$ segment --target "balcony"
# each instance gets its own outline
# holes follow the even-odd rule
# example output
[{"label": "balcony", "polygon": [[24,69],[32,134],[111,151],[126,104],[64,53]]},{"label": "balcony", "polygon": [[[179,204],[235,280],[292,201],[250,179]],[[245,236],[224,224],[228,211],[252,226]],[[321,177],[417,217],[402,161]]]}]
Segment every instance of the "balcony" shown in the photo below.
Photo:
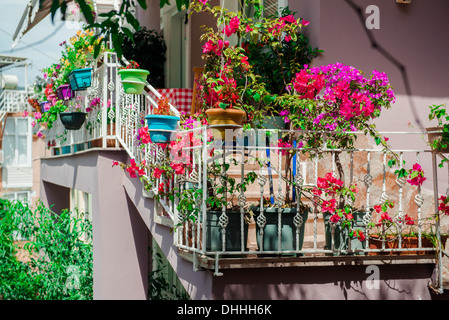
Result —
[{"label": "balcony", "polygon": [[[166,144],[142,142],[141,129],[146,127],[145,116],[152,113],[161,94],[148,83],[143,94],[125,94],[117,74],[119,62],[113,53],[106,53],[102,64],[94,68],[91,88],[76,93],[78,99],[83,102],[87,112],[86,121],[80,130],[66,130],[58,120],[46,134],[46,142],[52,157],[71,156],[97,148],[125,150],[130,160],[121,166],[133,177],[140,178],[143,196],[154,205],[153,221],[172,230],[172,241],[180,256],[192,263],[194,270],[209,269],[218,277],[228,269],[278,267],[425,263],[437,263],[439,272],[438,287],[442,285],[442,259],[444,255],[441,233],[447,221],[434,218],[438,211],[434,205],[438,200],[438,184],[421,186],[408,183],[408,177],[398,178],[393,171],[401,169],[402,162],[432,165],[433,173],[426,171],[426,175],[436,181],[438,155],[426,149],[410,151],[405,144],[392,150],[399,158],[396,167],[390,168],[391,153],[372,144],[360,131],[345,134],[359,136],[354,148],[346,150],[328,148],[326,144],[313,149],[302,148],[299,143],[285,144],[278,141],[297,141],[298,134],[309,133],[289,130],[243,130],[239,128],[227,128],[224,140],[220,134],[220,127],[204,125],[199,121],[182,122],[181,127],[171,133],[173,146],[169,148]],[[347,194],[338,194],[351,209],[342,214],[340,223],[322,208],[329,205],[332,194],[323,202],[315,198],[319,181],[325,177],[329,180],[340,181],[346,186],[356,186],[353,199]],[[406,133],[388,132],[391,141],[394,146],[396,137],[400,142]],[[182,164],[169,176],[160,173],[172,164]],[[341,225],[348,213],[354,217],[345,228]],[[417,139],[423,132],[409,132],[410,139]],[[417,237],[416,244],[412,245],[411,232]],[[181,114],[172,104],[171,109],[176,115]],[[309,134],[329,135],[336,133],[323,132]]]}]

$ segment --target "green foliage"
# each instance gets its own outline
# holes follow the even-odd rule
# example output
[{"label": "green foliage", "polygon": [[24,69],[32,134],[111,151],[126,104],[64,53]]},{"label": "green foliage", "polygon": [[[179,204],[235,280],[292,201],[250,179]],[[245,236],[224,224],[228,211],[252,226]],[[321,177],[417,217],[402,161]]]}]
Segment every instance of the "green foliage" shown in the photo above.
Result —
[{"label": "green foliage", "polygon": [[190,300],[190,297],[181,284],[175,285],[177,284],[170,280],[168,274],[173,274],[174,272],[172,268],[168,262],[163,257],[159,250],[152,253],[153,260],[157,261],[156,262],[156,267],[149,275],[149,286],[148,295],[150,300]]},{"label": "green foliage", "polygon": [[[25,203],[0,199],[0,298],[8,300],[84,300],[93,298],[91,223],[85,219],[76,217],[78,214],[65,210],[58,215],[38,201],[34,211]],[[22,256],[26,259],[18,259],[19,243],[25,243],[22,250]]]},{"label": "green foliage", "polygon": [[62,100],[58,100],[53,107],[52,105],[49,110],[43,113],[42,112],[42,117],[37,121],[40,123],[46,123],[48,129],[52,128],[54,121],[58,120],[59,114],[62,112],[66,111],[68,108],[64,103]]},{"label": "green foliage", "polygon": [[[309,44],[309,40],[298,28],[290,41],[283,40],[273,45],[270,40],[262,41],[245,41],[243,45],[245,47],[248,57],[248,62],[253,66],[255,74],[259,75],[266,86],[268,92],[279,95],[285,93],[285,88],[291,81],[294,75],[306,66],[323,51],[313,47]],[[291,12],[288,7],[285,7],[280,15],[283,17],[296,14],[295,12]]]},{"label": "green foliage", "polygon": [[[95,58],[98,56],[100,47],[102,46],[107,39],[111,39],[114,48],[119,58],[123,56],[122,48],[126,37],[132,37],[132,31],[122,25],[130,24],[135,31],[140,30],[140,24],[131,11],[132,8],[138,5],[145,10],[147,9],[147,0],[122,0],[119,10],[114,10],[98,15],[106,19],[101,22],[95,22],[95,17],[91,7],[91,0],[74,0],[75,3],[79,5],[80,9],[86,20],[89,28],[96,28],[99,32],[96,37],[100,40],[95,46],[94,53]],[[55,15],[59,9],[64,17],[68,6],[65,1],[56,0],[52,0],[51,11],[51,17],[53,22]],[[183,10],[188,4],[190,0],[176,0],[177,7],[179,11]],[[160,0],[160,7],[162,7],[169,4],[169,0]],[[46,0],[39,0],[40,6],[42,6]]]}]

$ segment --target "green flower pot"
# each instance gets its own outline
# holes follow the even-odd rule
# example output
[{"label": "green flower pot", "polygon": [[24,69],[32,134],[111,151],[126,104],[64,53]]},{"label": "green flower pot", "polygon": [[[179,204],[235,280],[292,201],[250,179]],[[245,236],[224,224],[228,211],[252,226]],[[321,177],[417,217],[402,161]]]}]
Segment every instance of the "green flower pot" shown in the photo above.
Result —
[{"label": "green flower pot", "polygon": [[[219,221],[221,214],[222,216],[222,211],[207,211],[206,220],[206,251],[222,251],[223,245],[222,239],[223,231]],[[240,212],[234,211],[227,211],[226,214],[228,218],[228,224],[226,227],[226,246],[225,244],[226,251],[242,251],[241,240],[241,216]],[[243,250],[246,250],[246,246],[248,233],[248,224],[244,223],[243,225],[244,239],[244,246]]]},{"label": "green flower pot", "polygon": [[[349,231],[346,227],[342,229],[340,225],[336,224],[334,232],[334,250],[338,251],[341,250],[349,250],[349,241],[351,241],[351,250],[364,249],[366,246],[364,240],[363,242],[356,238],[350,240]],[[325,232],[325,249],[330,250],[332,249],[332,226],[329,220],[332,214],[328,213],[323,213]],[[354,225],[351,227],[354,229],[358,229],[363,231],[364,227],[363,218],[365,214],[364,212],[353,213],[354,219]]]},{"label": "green flower pot", "polygon": [[122,85],[126,94],[141,94],[146,84],[147,76],[149,75],[149,71],[144,69],[122,69],[117,72],[121,78]]},{"label": "green flower pot", "polygon": [[[263,230],[263,240],[262,237],[262,231],[257,223],[256,224],[257,242],[260,250],[261,242],[263,245],[263,251],[278,251],[279,249],[278,243],[279,243],[278,231],[279,217],[278,208],[264,208],[264,215],[266,219],[266,224]],[[282,208],[280,213],[281,217],[281,242],[280,247],[281,251],[292,251],[296,250],[296,232],[297,228],[294,223],[294,217],[297,212],[297,208]],[[303,222],[299,228],[298,240],[299,244],[298,250],[302,250],[304,239],[305,225],[308,218],[309,210],[304,209],[300,214],[302,218]],[[260,214],[260,208],[253,207],[252,210],[256,216],[255,220],[257,221],[257,218]]]}]

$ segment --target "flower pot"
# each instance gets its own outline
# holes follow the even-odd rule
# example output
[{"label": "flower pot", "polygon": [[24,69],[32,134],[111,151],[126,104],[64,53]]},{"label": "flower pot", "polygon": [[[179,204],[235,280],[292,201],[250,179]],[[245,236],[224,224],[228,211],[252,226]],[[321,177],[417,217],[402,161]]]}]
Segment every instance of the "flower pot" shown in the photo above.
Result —
[{"label": "flower pot", "polygon": [[118,71],[119,76],[120,75],[123,88],[126,94],[140,94],[142,93],[147,81],[146,81],[149,71],[144,69],[122,69]]},{"label": "flower pot", "polygon": [[433,150],[443,153],[449,153],[449,134],[443,132],[443,127],[428,127],[430,128],[426,128],[428,139],[430,145],[435,141],[441,141],[444,137],[448,145],[448,148],[436,149]]},{"label": "flower pot", "polygon": [[83,124],[85,120],[86,116],[86,113],[82,112],[63,112],[59,114],[61,122],[63,123],[64,127],[68,130],[79,130]]},{"label": "flower pot", "polygon": [[[397,236],[389,235],[382,238],[381,236],[377,235],[370,235],[369,242],[369,248],[372,249],[395,249],[399,248],[399,237]],[[435,252],[432,250],[408,250],[406,251],[397,251],[375,252],[370,252],[369,255],[423,255],[432,254]],[[408,249],[419,248],[419,242],[417,236],[403,236],[401,240],[401,248]],[[433,248],[434,246],[432,242],[428,237],[422,236],[421,239],[421,248]],[[446,241],[448,237],[441,237],[443,248]],[[383,241],[385,244],[383,247]]]},{"label": "flower pot", "polygon": [[71,89],[75,91],[79,91],[84,90],[89,87],[91,86],[92,74],[92,68],[85,68],[83,69],[76,69],[69,73],[68,77],[70,82]]},{"label": "flower pot", "polygon": [[62,100],[68,100],[74,97],[75,96],[74,92],[71,88],[70,84],[66,84],[59,86],[57,89],[57,94],[59,99]]},{"label": "flower pot", "polygon": [[[266,219],[266,223],[262,231],[258,223],[256,223],[256,227],[257,243],[260,251],[261,244],[263,244],[263,251],[279,251],[278,240],[279,240],[278,233],[279,215],[278,208],[264,208],[264,216]],[[282,208],[280,213],[281,217],[281,242],[280,247],[281,251],[291,251],[296,250],[296,234],[297,228],[294,222],[294,218],[297,213],[297,208]],[[305,209],[300,213],[303,222],[299,228],[298,240],[299,244],[298,249],[302,250],[304,240],[305,224],[308,218],[309,210]],[[257,217],[260,215],[260,208],[252,207],[251,209]]]},{"label": "flower pot", "polygon": [[[207,211],[206,216],[206,251],[222,251],[223,247],[222,242],[223,229],[220,225],[220,216],[222,215],[222,211]],[[228,219],[228,223],[226,227],[226,242],[225,247],[226,251],[242,251],[241,240],[241,216],[240,212],[234,211],[227,211],[226,214]],[[243,225],[243,237],[244,246],[243,250],[246,250],[246,246],[248,234],[248,224],[244,222]]]},{"label": "flower pot", "polygon": [[41,109],[41,113],[48,111],[51,107],[51,102],[49,101],[44,101],[40,103]]},{"label": "flower pot", "polygon": [[[349,231],[346,227],[342,229],[339,224],[335,225],[333,239],[332,236],[332,226],[329,220],[332,214],[327,212],[323,213],[325,234],[325,249],[332,250],[332,239],[333,241],[334,247],[333,247],[335,251],[345,250],[349,250],[349,240],[351,244],[351,250],[364,249],[366,246],[365,241],[361,241],[356,238],[350,240]],[[363,218],[366,212],[358,212],[353,214],[354,220],[353,229],[358,229],[363,231],[364,225]]]},{"label": "flower pot", "polygon": [[144,117],[147,121],[148,129],[149,135],[150,133],[151,142],[156,143],[166,143],[171,141],[171,137],[172,133],[176,130],[180,118],[175,116],[159,115],[148,115]]},{"label": "flower pot", "polygon": [[236,109],[232,109],[212,108],[205,111],[211,128],[217,129],[219,134],[216,137],[220,138],[225,141],[226,135],[226,129],[234,129],[238,127],[241,127],[244,117],[246,113],[244,111]]},{"label": "flower pot", "polygon": [[149,71],[144,69],[122,69],[117,72],[120,76],[122,81],[124,81],[141,82],[146,83],[147,77],[149,75]]}]

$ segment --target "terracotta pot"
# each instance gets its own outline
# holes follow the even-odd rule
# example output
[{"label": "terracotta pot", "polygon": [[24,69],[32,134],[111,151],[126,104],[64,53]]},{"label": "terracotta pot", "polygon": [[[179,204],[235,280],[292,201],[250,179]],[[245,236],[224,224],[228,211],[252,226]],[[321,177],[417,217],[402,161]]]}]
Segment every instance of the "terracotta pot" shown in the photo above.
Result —
[{"label": "terracotta pot", "polygon": [[[369,252],[369,255],[373,256],[374,255],[424,255],[431,254],[435,251],[429,250],[418,250],[414,251],[410,250],[411,251],[398,251],[376,252]],[[407,248],[405,249],[415,248],[419,247],[418,237],[403,236],[402,239],[402,244],[401,248]],[[399,237],[388,236],[384,238],[385,244],[385,249],[395,249],[399,248]],[[375,235],[370,235],[369,242],[369,249],[382,249],[382,240],[379,236]],[[433,246],[432,242],[426,237],[421,237],[421,248],[432,248]],[[444,239],[442,239],[442,240],[444,244]]]},{"label": "terracotta pot", "polygon": [[[443,134],[447,134],[442,132],[443,131],[443,128],[441,127],[428,127],[430,128],[426,128],[426,130],[428,137],[429,144],[431,144],[435,141],[438,141],[442,139],[443,138]],[[437,150],[440,152],[445,153],[449,153],[449,146],[448,148],[440,149]],[[442,131],[441,132],[437,132],[440,131]]]},{"label": "terracotta pot", "polygon": [[217,129],[219,133],[218,138],[225,139],[226,129],[234,129],[242,125],[243,120],[246,113],[244,111],[236,109],[231,109],[213,108],[206,110],[206,114],[208,118],[208,122],[212,129]]}]

